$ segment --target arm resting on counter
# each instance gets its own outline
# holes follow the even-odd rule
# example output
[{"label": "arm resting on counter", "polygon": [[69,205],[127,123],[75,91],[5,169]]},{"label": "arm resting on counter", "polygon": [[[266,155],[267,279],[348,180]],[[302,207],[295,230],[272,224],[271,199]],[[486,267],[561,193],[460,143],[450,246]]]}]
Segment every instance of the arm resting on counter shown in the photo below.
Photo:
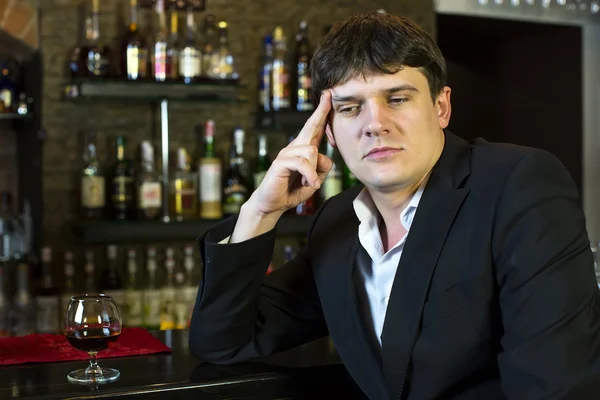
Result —
[{"label": "arm resting on counter", "polygon": [[306,256],[306,249],[283,267],[266,276],[266,272],[272,258],[275,236],[275,229],[240,243],[218,244],[232,232],[238,216],[226,220],[211,229],[198,239],[203,265],[203,277],[191,320],[189,342],[191,353],[200,360],[220,364],[239,362],[285,350],[327,335],[328,333],[311,269]]}]

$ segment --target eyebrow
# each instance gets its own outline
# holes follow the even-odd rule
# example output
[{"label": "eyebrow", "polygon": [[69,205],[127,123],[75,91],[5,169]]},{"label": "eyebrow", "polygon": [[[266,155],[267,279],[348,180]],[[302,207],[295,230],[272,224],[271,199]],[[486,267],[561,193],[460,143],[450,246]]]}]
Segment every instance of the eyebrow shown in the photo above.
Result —
[{"label": "eyebrow", "polygon": [[[418,93],[419,91],[417,88],[409,84],[402,84],[402,85],[386,88],[379,91],[382,93],[390,94],[404,91],[409,91]],[[355,101],[359,101],[363,98],[361,96],[353,95],[347,96],[332,96],[332,101],[343,102]]]}]

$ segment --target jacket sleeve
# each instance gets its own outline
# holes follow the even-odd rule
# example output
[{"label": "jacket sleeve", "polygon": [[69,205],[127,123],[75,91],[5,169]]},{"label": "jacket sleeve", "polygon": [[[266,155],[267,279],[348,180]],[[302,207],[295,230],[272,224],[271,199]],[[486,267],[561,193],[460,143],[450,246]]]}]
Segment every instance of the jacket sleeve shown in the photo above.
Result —
[{"label": "jacket sleeve", "polygon": [[[203,265],[203,277],[191,319],[189,345],[193,355],[203,361],[219,364],[239,362],[285,350],[324,336],[328,333],[311,269],[307,259],[307,248],[284,266],[265,276],[272,257],[275,238],[275,230],[241,243],[223,244],[217,243],[232,233],[237,216],[224,221],[207,232],[198,239]],[[306,247],[310,246],[310,236]]]},{"label": "jacket sleeve", "polygon": [[503,324],[503,333],[498,361],[503,389],[508,398],[521,400],[546,399],[578,400],[595,399],[600,395],[600,295],[594,273],[593,261],[578,190],[566,169],[556,157],[544,151],[534,150],[523,158],[514,168],[507,180],[498,205],[492,246],[499,289],[500,312]]}]

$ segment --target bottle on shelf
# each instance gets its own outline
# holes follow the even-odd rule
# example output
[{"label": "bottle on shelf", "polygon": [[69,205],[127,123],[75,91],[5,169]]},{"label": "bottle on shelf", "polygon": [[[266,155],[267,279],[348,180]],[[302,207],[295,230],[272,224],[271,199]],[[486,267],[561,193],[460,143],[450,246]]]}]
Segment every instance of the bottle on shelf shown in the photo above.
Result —
[{"label": "bottle on shelf", "polygon": [[81,174],[81,217],[86,220],[102,218],[105,207],[105,178],[99,161],[97,156],[96,137],[96,132],[92,131],[87,134],[85,150],[83,155],[84,165]]},{"label": "bottle on shelf", "polygon": [[148,50],[144,35],[139,31],[138,20],[138,0],[129,0],[130,12],[130,20],[128,29],[123,40],[124,45],[123,56],[123,64],[122,69],[126,74],[127,80],[142,80],[148,78]]},{"label": "bottle on shelf", "polygon": [[168,33],[164,5],[164,0],[156,0],[155,12],[158,20],[158,25],[153,45],[151,51],[151,74],[154,80],[158,82],[163,82],[167,79],[168,49]]},{"label": "bottle on shelf", "polygon": [[5,290],[5,282],[9,280],[5,278],[8,271],[7,264],[0,261],[0,337],[6,337],[10,335],[9,315],[10,305],[8,296]]},{"label": "bottle on shelf", "polygon": [[185,148],[179,148],[177,151],[177,163],[170,186],[170,215],[179,221],[186,219],[192,219],[197,217],[198,213],[198,201],[197,180],[196,173],[191,170],[188,154]]},{"label": "bottle on shelf", "polygon": [[243,148],[245,135],[244,130],[240,128],[236,128],[234,132],[234,138],[230,153],[229,167],[226,174],[223,189],[223,215],[228,216],[239,213],[241,207],[247,200],[249,196],[249,190],[247,168],[247,164],[244,158],[244,152]]},{"label": "bottle on shelf", "polygon": [[52,272],[52,250],[48,247],[43,247],[41,251],[42,260],[41,267],[41,283],[38,288],[35,299],[36,303],[36,331],[39,333],[58,333],[61,329],[60,323],[62,315],[60,289],[54,283]]},{"label": "bottle on shelf", "polygon": [[272,35],[268,34],[264,36],[264,37],[259,78],[259,106],[263,111],[268,112],[272,110],[272,83],[273,61],[273,39]]},{"label": "bottle on shelf", "polygon": [[284,34],[283,28],[278,26],[274,29],[274,38],[273,36],[274,48],[272,74],[272,106],[274,111],[284,110],[290,108],[289,70],[287,54],[287,47],[286,38]]},{"label": "bottle on shelf", "polygon": [[165,268],[166,274],[165,285],[161,288],[160,327],[161,330],[167,330],[174,329],[175,325],[175,307],[176,291],[174,283],[175,266],[175,262],[173,249],[169,247],[165,251],[166,258],[165,261]]},{"label": "bottle on shelf", "polygon": [[91,16],[86,16],[85,9],[85,3],[82,2],[77,5],[77,19],[78,23],[77,40],[76,44],[69,53],[67,60],[67,68],[71,77],[79,77],[84,76],[85,66],[81,64],[82,59],[81,52],[84,42],[88,37],[91,41],[92,35],[92,23]]},{"label": "bottle on shelf", "polygon": [[92,0],[91,19],[91,31],[86,33],[86,40],[80,51],[81,60],[80,65],[84,67],[84,75],[88,77],[104,77],[108,76],[110,67],[110,52],[109,48],[101,43],[99,23],[99,6],[100,0]]},{"label": "bottle on shelf", "polygon": [[216,32],[216,20],[214,14],[208,14],[204,16],[203,25],[203,34],[202,36],[204,40],[202,46],[201,53],[201,76],[209,78],[218,78],[218,72],[219,56]]},{"label": "bottle on shelf", "polygon": [[2,191],[0,194],[0,262],[7,262],[13,259],[17,251],[16,246],[17,237],[20,227],[17,217],[13,214],[12,195],[9,191]]},{"label": "bottle on shelf", "polygon": [[293,76],[292,101],[294,108],[298,111],[310,111],[314,109],[312,93],[312,83],[309,69],[312,54],[308,37],[308,25],[306,21],[301,21],[296,38],[296,44],[293,69]]},{"label": "bottle on shelf", "polygon": [[84,291],[87,293],[95,293],[98,289],[96,283],[96,272],[94,260],[94,252],[90,250],[85,252],[85,261],[84,270],[85,274]]},{"label": "bottle on shelf", "polygon": [[266,134],[258,134],[258,152],[255,166],[254,170],[253,177],[254,190],[256,190],[262,181],[267,172],[269,168],[271,163],[268,157],[267,138]]},{"label": "bottle on shelf", "polygon": [[173,310],[174,317],[173,320],[173,329],[183,329],[188,328],[190,303],[189,302],[185,290],[185,274],[182,270],[177,270],[174,275],[175,279],[175,292]]},{"label": "bottle on shelf", "polygon": [[25,260],[25,254],[20,254],[16,257],[17,271],[17,289],[12,304],[11,321],[12,331],[12,336],[22,336],[35,333],[36,325],[36,309],[35,304],[30,287],[30,266]]},{"label": "bottle on shelf", "polygon": [[107,245],[107,258],[102,273],[100,281],[100,289],[106,294],[112,297],[119,308],[125,308],[126,306],[123,288],[123,280],[121,276],[121,271],[119,270],[117,256],[117,247],[114,245]]},{"label": "bottle on shelf", "polygon": [[180,61],[179,65],[180,69],[179,74],[183,81],[188,84],[192,82],[201,75],[201,68],[200,53],[196,41],[196,26],[192,9],[188,7],[186,14],[186,30],[184,46],[180,51]]},{"label": "bottle on shelf", "polygon": [[341,161],[337,155],[338,154],[328,141],[326,147],[326,155],[333,161],[333,165],[331,170],[325,179],[321,188],[321,193],[324,201],[342,192],[343,188],[343,183],[342,170],[343,166]]},{"label": "bottle on shelf", "polygon": [[0,61],[0,113],[11,113],[15,111],[17,106],[17,84],[19,76],[18,65],[16,61],[10,57],[3,57]]},{"label": "bottle on shelf", "polygon": [[136,257],[136,253],[135,249],[129,249],[127,253],[127,276],[125,288],[125,323],[127,326],[136,327],[142,326],[143,320],[143,313],[142,294],[140,290],[138,277],[139,273]]},{"label": "bottle on shelf", "polygon": [[196,264],[193,257],[194,251],[193,246],[184,246],[184,259],[183,263],[185,275],[185,283],[182,291],[185,295],[185,302],[188,306],[188,314],[186,317],[188,325],[192,313],[196,298],[199,288],[196,275]]},{"label": "bottle on shelf", "polygon": [[157,270],[156,249],[153,247],[147,247],[146,263],[147,281],[142,295],[143,299],[143,326],[151,330],[155,330],[160,328],[161,304],[161,300],[160,281],[157,275]]},{"label": "bottle on shelf", "polygon": [[204,136],[204,152],[198,161],[199,185],[200,218],[207,219],[218,219],[222,217],[222,208],[221,204],[222,196],[222,166],[221,159],[217,156],[214,142],[215,130],[215,124],[213,120],[208,120],[205,125]]},{"label": "bottle on shelf", "polygon": [[218,50],[218,65],[216,73],[216,78],[221,79],[237,79],[238,75],[235,67],[234,58],[230,50],[228,40],[228,25],[226,21],[219,21],[218,26],[219,41]]},{"label": "bottle on shelf", "polygon": [[176,8],[171,6],[170,7],[170,31],[167,43],[167,52],[166,75],[168,80],[174,81],[179,79],[180,64],[179,43],[179,37],[178,22],[179,16]]},{"label": "bottle on shelf", "polygon": [[162,208],[162,183],[159,175],[154,169],[154,149],[150,141],[143,141],[141,144],[141,167],[138,174],[137,181],[137,190],[138,218],[144,220],[154,220],[160,217]]},{"label": "bottle on shelf", "polygon": [[69,303],[71,297],[76,294],[75,287],[75,271],[73,263],[73,253],[70,251],[66,251],[64,254],[64,264],[63,269],[64,277],[64,281],[62,289],[60,315],[61,316],[65,315],[66,309]]},{"label": "bottle on shelf", "polygon": [[131,159],[126,156],[126,142],[123,136],[116,137],[116,159],[111,171],[110,187],[109,190],[111,203],[112,219],[119,220],[123,220],[132,219],[135,212],[134,193],[134,172],[133,163]]}]

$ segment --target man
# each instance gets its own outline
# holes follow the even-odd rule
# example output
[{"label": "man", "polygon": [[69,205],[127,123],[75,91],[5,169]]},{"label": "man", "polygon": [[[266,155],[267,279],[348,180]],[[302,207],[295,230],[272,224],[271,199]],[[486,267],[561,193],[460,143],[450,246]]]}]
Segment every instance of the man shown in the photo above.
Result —
[{"label": "man", "polygon": [[[543,150],[477,140],[469,143],[447,131],[451,113],[450,90],[446,85],[445,59],[427,33],[406,19],[378,13],[356,15],[336,25],[315,50],[312,67],[313,84],[321,102],[296,139],[279,153],[261,184],[236,217],[226,220],[198,238],[205,271],[191,323],[190,348],[198,358],[215,363],[233,363],[283,350],[329,334],[349,372],[371,399],[596,399],[600,394],[600,295],[595,281],[592,256],[577,188],[562,163]],[[312,195],[321,185],[333,162],[316,150],[325,135],[362,184],[326,201],[314,219],[304,251],[288,265],[265,277],[272,254],[276,223],[284,212]]]}]

